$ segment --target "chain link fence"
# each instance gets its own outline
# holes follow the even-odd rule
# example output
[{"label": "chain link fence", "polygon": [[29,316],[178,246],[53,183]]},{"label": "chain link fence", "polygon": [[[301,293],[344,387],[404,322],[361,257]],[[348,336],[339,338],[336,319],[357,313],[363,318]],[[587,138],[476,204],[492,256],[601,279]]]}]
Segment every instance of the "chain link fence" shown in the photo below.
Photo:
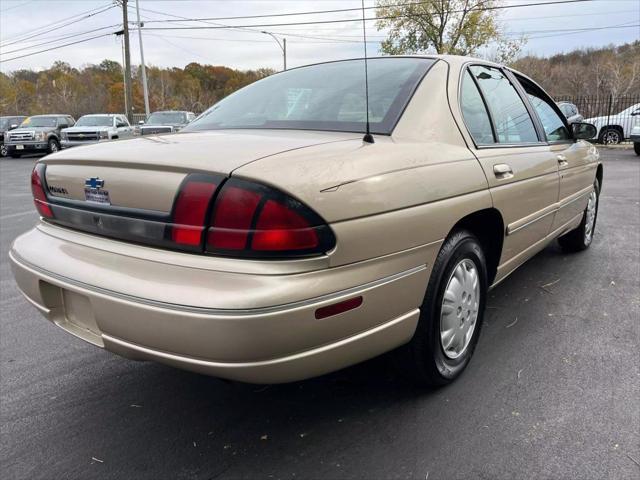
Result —
[{"label": "chain link fence", "polygon": [[569,116],[571,108],[563,108],[562,103],[568,103],[574,105],[577,109],[579,115],[583,117],[583,121],[594,124],[598,130],[597,141],[604,144],[613,144],[630,143],[629,136],[634,125],[640,125],[640,95],[634,95],[616,96],[610,95],[608,96],[558,96],[556,100],[564,114],[572,121],[576,121],[573,116]]}]

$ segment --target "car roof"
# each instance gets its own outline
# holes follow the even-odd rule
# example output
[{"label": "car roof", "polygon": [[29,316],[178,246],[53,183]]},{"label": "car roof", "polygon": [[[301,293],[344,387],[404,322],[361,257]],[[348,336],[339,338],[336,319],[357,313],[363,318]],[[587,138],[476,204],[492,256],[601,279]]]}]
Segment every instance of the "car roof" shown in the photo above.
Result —
[{"label": "car roof", "polygon": [[54,114],[48,114],[34,115],[30,116],[30,118],[49,117],[72,117],[72,115],[68,114],[58,114],[52,113]]},{"label": "car roof", "polygon": [[86,115],[82,115],[82,117],[90,117],[88,116],[95,117],[108,117],[123,116],[123,114],[84,114]]}]

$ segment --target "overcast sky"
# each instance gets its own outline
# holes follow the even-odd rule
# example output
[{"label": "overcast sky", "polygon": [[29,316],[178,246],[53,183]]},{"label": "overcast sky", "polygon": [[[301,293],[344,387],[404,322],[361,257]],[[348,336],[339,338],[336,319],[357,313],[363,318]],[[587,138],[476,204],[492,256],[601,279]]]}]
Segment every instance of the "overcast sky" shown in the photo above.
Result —
[{"label": "overcast sky", "polygon": [[[343,8],[360,7],[360,0],[139,0],[142,20],[146,22],[143,34],[145,60],[148,65],[183,67],[192,61],[244,69],[266,67],[281,69],[282,53],[275,41],[258,30],[268,30],[280,38],[287,37],[288,66],[295,66],[321,61],[362,55],[362,44],[357,42],[361,34],[361,24],[356,22],[312,25],[258,27],[252,31],[244,29],[149,30],[153,27],[179,27],[189,25],[209,28],[213,23],[180,21],[177,17],[197,18],[273,14]],[[22,68],[41,69],[49,66],[58,59],[77,67],[89,63],[98,63],[106,58],[122,62],[121,41],[110,33],[122,27],[122,8],[114,8],[85,19],[76,20],[59,28],[54,25],[39,31],[35,30],[66,18],[113,4],[112,0],[0,0],[0,70],[7,72]],[[526,33],[529,38],[525,52],[544,56],[587,46],[594,47],[629,42],[640,39],[640,0],[594,0],[583,3],[512,8],[501,11],[500,18],[508,35]],[[332,14],[210,21],[216,24],[241,25],[311,21],[360,17],[361,12],[342,12]],[[101,34],[107,35],[86,42],[15,60],[10,58]],[[376,31],[374,22],[368,22],[369,54],[376,54],[384,32]],[[132,63],[140,63],[137,32],[131,32]],[[505,4],[514,5],[551,0],[506,0]],[[135,0],[130,0],[130,20],[135,20]],[[102,27],[111,27],[66,39],[62,38]],[[365,6],[373,6],[374,0],[365,0]],[[178,23],[152,22],[171,19]],[[375,16],[373,10],[367,10],[367,17]],[[18,39],[31,36],[21,42],[13,43]],[[572,32],[567,29],[587,29]]]}]

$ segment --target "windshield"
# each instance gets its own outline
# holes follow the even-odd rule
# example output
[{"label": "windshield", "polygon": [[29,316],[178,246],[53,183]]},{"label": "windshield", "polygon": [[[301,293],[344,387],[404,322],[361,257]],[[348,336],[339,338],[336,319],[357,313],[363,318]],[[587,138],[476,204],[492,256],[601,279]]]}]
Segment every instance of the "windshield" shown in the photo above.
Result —
[{"label": "windshield", "polygon": [[177,125],[186,123],[185,114],[180,112],[155,112],[150,115],[146,123],[149,125]]},{"label": "windshield", "polygon": [[26,127],[56,127],[57,123],[57,117],[50,117],[46,116],[44,117],[30,117],[24,120],[20,126],[21,128]]},{"label": "windshield", "polygon": [[10,124],[10,118],[0,118],[0,130],[6,130],[9,128]]},{"label": "windshield", "polygon": [[[294,69],[265,78],[238,91],[213,106],[187,127],[186,131],[213,129],[250,128],[255,129],[305,129],[360,132],[365,129],[366,113],[364,60],[350,60],[315,65]],[[389,135],[417,85],[435,60],[420,58],[376,58],[368,60],[369,92],[369,111],[371,132]]]},{"label": "windshield", "polygon": [[101,126],[108,127],[113,126],[113,117],[103,116],[83,116],[76,122],[75,126],[87,127],[88,126]]}]

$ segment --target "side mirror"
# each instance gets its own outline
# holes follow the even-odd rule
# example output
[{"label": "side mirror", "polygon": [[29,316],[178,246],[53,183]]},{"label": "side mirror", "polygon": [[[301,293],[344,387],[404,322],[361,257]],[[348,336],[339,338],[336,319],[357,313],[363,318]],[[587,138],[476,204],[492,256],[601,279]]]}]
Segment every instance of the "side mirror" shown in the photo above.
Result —
[{"label": "side mirror", "polygon": [[146,122],[144,120],[140,120],[139,122],[138,120],[138,125],[142,125]]},{"label": "side mirror", "polygon": [[594,125],[587,123],[573,123],[572,126],[574,138],[579,139],[583,139],[587,140],[590,139],[594,139],[597,135],[597,129]]},{"label": "side mirror", "polygon": [[10,129],[14,129],[18,128],[18,125],[16,124],[11,124],[10,127]]}]

